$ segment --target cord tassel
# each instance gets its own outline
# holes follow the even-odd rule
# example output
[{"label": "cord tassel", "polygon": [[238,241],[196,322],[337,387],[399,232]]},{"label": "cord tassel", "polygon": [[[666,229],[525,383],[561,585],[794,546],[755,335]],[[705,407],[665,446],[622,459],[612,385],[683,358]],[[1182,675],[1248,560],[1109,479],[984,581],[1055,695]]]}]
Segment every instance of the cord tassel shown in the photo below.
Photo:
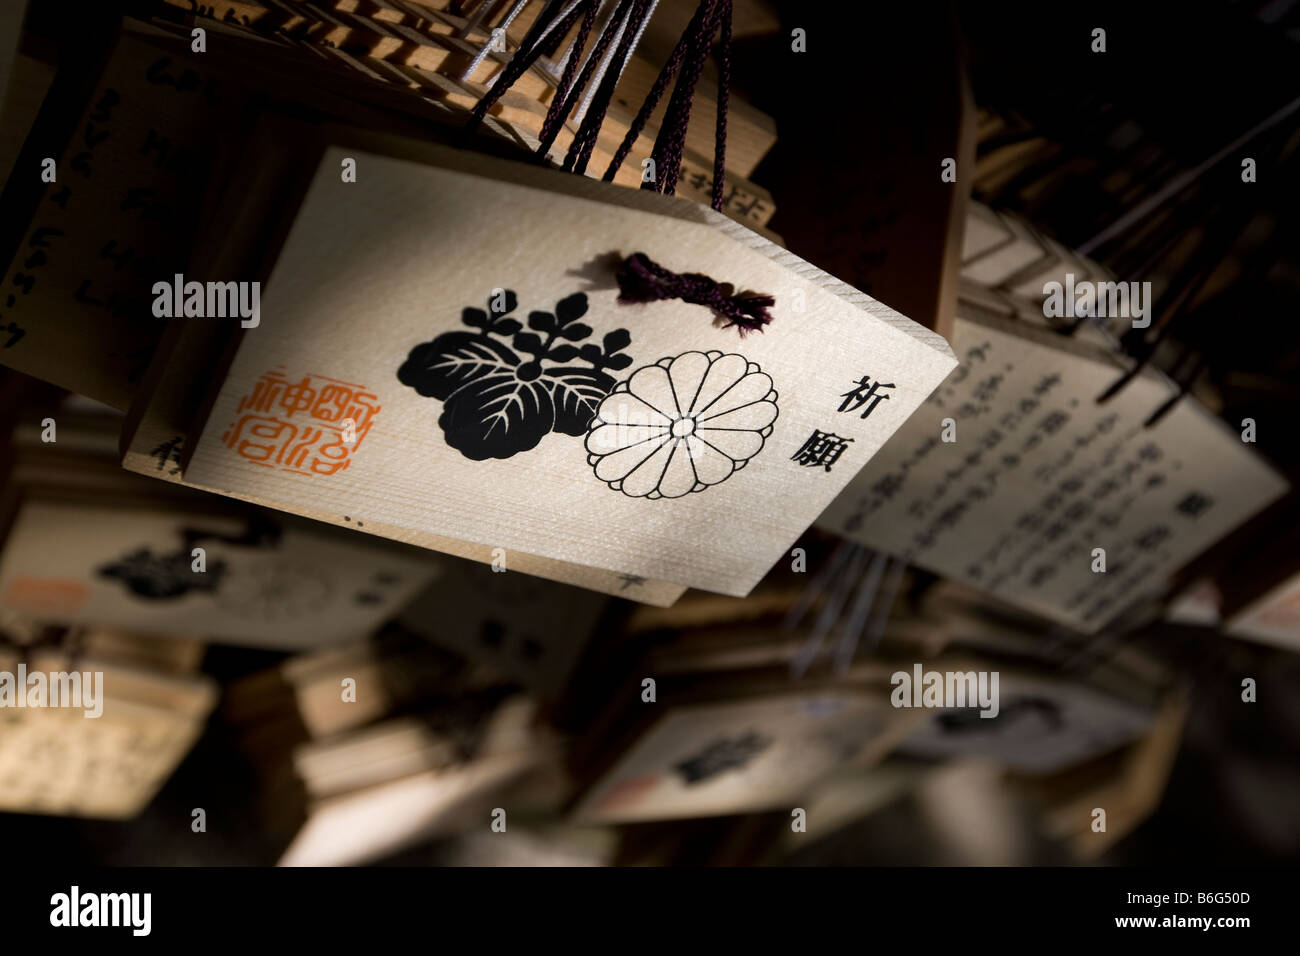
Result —
[{"label": "cord tassel", "polygon": [[695,273],[676,274],[651,260],[643,253],[638,252],[626,257],[615,274],[620,291],[618,301],[621,305],[676,299],[707,307],[718,317],[727,320],[724,328],[737,327],[742,336],[750,331],[761,331],[773,319],[768,309],[776,304],[773,296],[749,291],[736,292],[730,283],[720,283],[706,275]]}]

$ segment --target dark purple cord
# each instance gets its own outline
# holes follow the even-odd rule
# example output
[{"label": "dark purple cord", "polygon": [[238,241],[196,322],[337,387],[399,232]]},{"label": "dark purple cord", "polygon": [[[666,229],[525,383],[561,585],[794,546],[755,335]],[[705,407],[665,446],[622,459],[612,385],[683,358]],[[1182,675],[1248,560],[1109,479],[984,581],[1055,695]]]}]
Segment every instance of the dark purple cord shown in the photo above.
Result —
[{"label": "dark purple cord", "polygon": [[773,296],[748,292],[735,293],[732,286],[698,273],[674,273],[651,260],[643,253],[637,252],[627,257],[620,266],[616,276],[620,291],[618,302],[622,304],[646,303],[660,300],[677,299],[709,308],[716,315],[727,320],[725,327],[736,326],[742,336],[749,331],[761,331],[773,319],[768,309],[776,304]]},{"label": "dark purple cord", "polygon": [[[480,99],[471,114],[464,128],[464,133],[469,134],[480,124],[491,108],[504,94],[536,61],[542,53],[543,32],[547,24],[557,19],[560,11],[560,0],[549,0],[540,15],[527,32],[519,48],[494,83]],[[578,4],[569,14],[558,21],[555,28],[562,35],[568,31],[584,8],[584,4]]]},{"label": "dark purple cord", "polygon": [[667,88],[675,76],[697,33],[704,29],[710,0],[702,0],[694,15],[661,70],[621,143],[603,177],[604,181],[612,181],[618,170],[629,154],[634,143],[640,135]]},{"label": "dark purple cord", "polygon": [[657,182],[641,184],[643,189],[653,189],[673,196],[680,172],[681,158],[690,117],[694,93],[708,56],[713,37],[727,0],[705,0],[707,7],[702,28],[694,33],[671,97],[665,111],[652,153]]},{"label": "dark purple cord", "polygon": [[716,109],[714,169],[711,207],[721,213],[724,201],[725,157],[730,73],[730,50],[732,30],[732,0],[723,0],[724,8],[720,16],[721,24],[718,49],[719,79]]},{"label": "dark purple cord", "polygon": [[[731,27],[733,0],[701,0],[687,27],[660,72],[602,178],[611,182],[675,76],[676,82],[651,153],[655,174],[654,181],[642,182],[642,188],[674,195],[695,92],[711,47],[714,34],[718,32],[719,86],[715,131],[714,169],[711,206],[720,213],[724,202],[727,113],[729,96]],[[537,60],[545,46],[543,33],[548,23],[554,23],[552,38],[563,36],[582,15],[574,47],[542,127],[538,156],[544,159],[583,89],[588,84],[620,23],[627,21],[614,59],[620,64],[627,58],[632,40],[650,9],[650,0],[621,0],[602,32],[581,74],[574,80],[578,61],[600,5],[594,0],[584,0],[562,17],[560,0],[549,0],[493,86],[479,99],[466,124],[466,133],[476,128],[499,99]],[[605,74],[562,164],[566,170],[584,173],[617,84],[618,72],[612,69]]]},{"label": "dark purple cord", "polygon": [[[578,100],[581,93],[587,87],[600,64],[621,23],[632,7],[634,0],[619,0],[597,41],[577,83],[570,95],[570,102],[566,105],[565,112],[566,117]],[[576,135],[569,147],[562,167],[567,171],[572,171],[578,140]]]},{"label": "dark purple cord", "polygon": [[569,59],[543,124],[540,137],[541,144],[537,151],[537,155],[544,160],[572,106],[569,95],[588,36],[600,5],[594,0],[589,0],[585,13],[570,52]]},{"label": "dark purple cord", "polygon": [[[601,127],[613,98],[619,78],[619,70],[611,68],[603,76],[566,156],[564,168],[581,174],[585,173]],[[651,8],[652,0],[633,0],[622,36],[611,65],[625,63],[631,52],[632,45]]]}]

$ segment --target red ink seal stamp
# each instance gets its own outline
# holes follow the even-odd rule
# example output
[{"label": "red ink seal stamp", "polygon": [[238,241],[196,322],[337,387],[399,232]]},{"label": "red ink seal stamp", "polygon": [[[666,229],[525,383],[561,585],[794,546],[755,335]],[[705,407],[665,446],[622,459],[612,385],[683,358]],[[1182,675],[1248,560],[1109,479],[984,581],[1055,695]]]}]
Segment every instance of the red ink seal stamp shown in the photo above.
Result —
[{"label": "red ink seal stamp", "polygon": [[348,467],[353,453],[360,447],[380,409],[377,396],[359,385],[311,373],[299,379],[289,379],[279,365],[259,378],[249,395],[242,397],[236,410],[237,417],[222,435],[222,442],[244,459],[264,467],[276,468],[306,475],[333,475]]}]

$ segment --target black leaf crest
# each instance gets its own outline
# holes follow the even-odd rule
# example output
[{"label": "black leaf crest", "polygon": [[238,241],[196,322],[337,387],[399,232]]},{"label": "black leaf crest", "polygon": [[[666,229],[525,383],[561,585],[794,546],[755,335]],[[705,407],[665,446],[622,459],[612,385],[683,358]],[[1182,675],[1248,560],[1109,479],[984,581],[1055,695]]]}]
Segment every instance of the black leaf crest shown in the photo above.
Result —
[{"label": "black leaf crest", "polygon": [[192,592],[217,591],[226,571],[226,564],[215,560],[205,573],[197,573],[192,570],[190,550],[184,550],[155,554],[150,548],[141,548],[97,569],[99,577],[120,580],[130,593],[138,597],[153,600],[178,598]]},{"label": "black leaf crest", "polygon": [[450,331],[412,349],[396,374],[400,382],[444,403],[439,423],[448,444],[471,460],[504,459],[535,447],[551,431],[572,436],[584,435],[601,401],[615,384],[609,372],[622,370],[633,362],[623,351],[631,342],[630,334],[621,328],[605,335],[601,344],[575,345],[593,334],[592,327],[580,321],[588,311],[587,296],[580,292],[561,299],[552,312],[531,311],[526,326],[511,315],[519,304],[514,291],[506,290],[488,302],[488,309],[464,308],[461,321],[476,331]]}]

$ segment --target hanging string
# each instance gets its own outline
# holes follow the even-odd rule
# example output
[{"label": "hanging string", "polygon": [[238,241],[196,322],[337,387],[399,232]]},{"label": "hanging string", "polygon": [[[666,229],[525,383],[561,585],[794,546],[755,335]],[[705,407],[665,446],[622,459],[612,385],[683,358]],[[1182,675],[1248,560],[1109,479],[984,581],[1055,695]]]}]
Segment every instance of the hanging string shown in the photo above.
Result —
[{"label": "hanging string", "polygon": [[[537,156],[544,161],[583,90],[587,90],[579,125],[563,161],[563,169],[584,174],[623,69],[658,0],[619,0],[581,69],[577,67],[600,6],[597,0],[571,0],[561,9],[561,0],[548,0],[512,58],[475,107],[464,130],[474,131],[503,94],[538,60],[549,41],[560,41],[581,17],[577,37],[567,53],[565,68],[542,128]],[[641,188],[673,195],[678,180],[694,96],[716,33],[719,39],[719,77],[711,206],[721,212],[724,202],[726,121],[729,96],[733,0],[701,0],[687,27],[660,72],[602,178],[612,181],[675,76],[676,81],[651,153],[653,175]],[[620,64],[618,72],[608,69],[615,60]],[[615,42],[617,48],[611,56],[606,53]]]},{"label": "hanging string", "polygon": [[[558,59],[544,67],[557,80],[567,67],[572,58],[581,56],[581,50],[575,49],[575,44],[571,43],[565,47],[564,53]],[[603,31],[608,20],[608,16],[601,18],[600,13],[616,0],[597,0],[597,19],[599,23],[598,29]],[[585,65],[585,59],[579,59],[580,65]]]},{"label": "hanging string", "polygon": [[[567,34],[568,25],[562,30],[547,31],[539,42],[539,49],[542,57],[553,62],[560,54],[560,49]],[[560,70],[557,66],[550,70],[553,75]],[[598,6],[601,0],[597,0]]]},{"label": "hanging string", "polygon": [[714,210],[722,212],[725,175],[725,155],[730,74],[730,49],[732,30],[732,0],[723,0],[724,8],[720,16],[720,32],[718,50],[719,81],[716,106],[714,163],[711,205]]},{"label": "hanging string", "polygon": [[721,212],[723,195],[726,123],[725,118],[730,69],[730,49],[732,0],[703,0],[685,31],[661,70],[604,175],[604,181],[612,181],[675,76],[681,70],[652,151],[655,179],[642,183],[642,188],[674,195],[690,114],[694,91],[706,61],[714,33],[721,25],[720,80],[715,150],[715,170],[712,207]]},{"label": "hanging string", "polygon": [[[607,70],[591,100],[588,111],[582,120],[566,155],[563,166],[568,171],[584,174],[617,85],[618,75]],[[629,56],[646,18],[654,5],[653,0],[634,0],[629,9],[626,26],[622,33],[615,57],[622,60]]]},{"label": "hanging string", "polygon": [[561,10],[561,0],[548,0],[546,5],[528,31],[516,52],[497,79],[479,100],[464,127],[465,135],[472,133],[481,123],[489,111],[505,93],[540,57],[546,37],[558,29],[560,37],[568,32],[585,6],[595,0],[572,0]]},{"label": "hanging string", "polygon": [[[536,152],[539,161],[545,161],[556,136],[575,104],[583,88],[589,83],[616,31],[615,24],[620,21],[632,5],[633,0],[619,0],[618,5],[602,30],[592,51],[586,60],[580,74],[571,89],[566,86],[563,97],[558,91],[544,123],[540,144]],[[576,50],[569,66],[577,66]],[[566,75],[571,71],[566,68]]]},{"label": "hanging string", "polygon": [[[635,29],[630,46],[626,55],[620,61],[614,85],[616,86],[618,81],[621,77],[632,54],[638,46],[644,32],[657,7],[659,0],[649,0],[648,4],[642,17],[639,26]],[[591,104],[590,102],[585,102],[580,105],[579,111],[576,115],[579,121],[586,116]]]},{"label": "hanging string", "polygon": [[626,159],[633,145],[642,132],[668,85],[672,81],[684,58],[695,33],[703,29],[709,0],[703,0],[661,70],[610,163],[602,180],[612,182],[618,170]]},{"label": "hanging string", "polygon": [[[460,75],[461,81],[467,81],[490,52],[492,47],[492,38],[491,35],[480,50],[471,61],[467,68]],[[504,32],[530,0],[516,0],[515,4],[497,27]],[[469,30],[462,32],[462,36],[468,35]]]},{"label": "hanging string", "polygon": [[489,19],[495,8],[501,5],[505,0],[483,0],[466,21],[466,25],[458,32],[461,37],[468,37],[478,30],[485,19]]},{"label": "hanging string", "polygon": [[[610,65],[615,56],[615,49],[611,47],[602,57],[590,83],[584,87],[583,95],[573,115],[573,121],[580,124],[587,112],[598,87],[603,80]],[[628,20],[621,6],[611,18],[609,26],[616,29],[612,39],[617,43],[620,50],[624,47],[621,41],[627,29]]]},{"label": "hanging string", "polygon": [[[604,33],[615,19],[618,0],[598,0],[597,34]],[[589,53],[580,60],[583,69],[587,66],[591,54]],[[569,56],[567,50],[565,56]]]},{"label": "hanging string", "polygon": [[642,188],[673,195],[680,172],[681,160],[696,87],[709,54],[713,35],[723,17],[730,17],[730,0],[712,0],[703,21],[703,27],[693,35],[670,100],[666,108],[651,156],[657,181],[642,183]]},{"label": "hanging string", "polygon": [[589,32],[595,20],[599,5],[595,0],[587,0],[586,9],[577,35],[566,56],[566,66],[549,108],[540,133],[540,145],[537,151],[538,155],[543,158],[547,155],[568,111],[566,100],[578,69],[580,55],[585,46]]},{"label": "hanging string", "polygon": [[620,290],[618,301],[621,305],[675,299],[707,307],[719,318],[726,320],[724,328],[737,327],[742,336],[750,331],[761,331],[773,318],[767,310],[775,304],[774,296],[748,291],[736,292],[730,283],[721,283],[705,275],[697,273],[675,273],[652,261],[643,253],[638,252],[626,257],[615,274]]},{"label": "hanging string", "polygon": [[1175,392],[1143,422],[1143,428],[1152,428],[1176,406],[1190,392],[1201,372],[1207,363],[1206,357],[1189,346],[1185,346],[1178,357],[1170,376],[1176,388]]},{"label": "hanging string", "polygon": [[719,55],[719,88],[715,134],[714,171],[711,205],[716,210],[722,210],[725,179],[725,151],[726,121],[730,76],[730,53],[732,0],[703,0],[687,28],[662,69],[614,156],[603,178],[612,181],[675,76],[677,80],[652,151],[654,179],[643,183],[642,188],[673,195],[680,173],[681,161],[695,90],[707,59],[714,33],[720,29]]}]

